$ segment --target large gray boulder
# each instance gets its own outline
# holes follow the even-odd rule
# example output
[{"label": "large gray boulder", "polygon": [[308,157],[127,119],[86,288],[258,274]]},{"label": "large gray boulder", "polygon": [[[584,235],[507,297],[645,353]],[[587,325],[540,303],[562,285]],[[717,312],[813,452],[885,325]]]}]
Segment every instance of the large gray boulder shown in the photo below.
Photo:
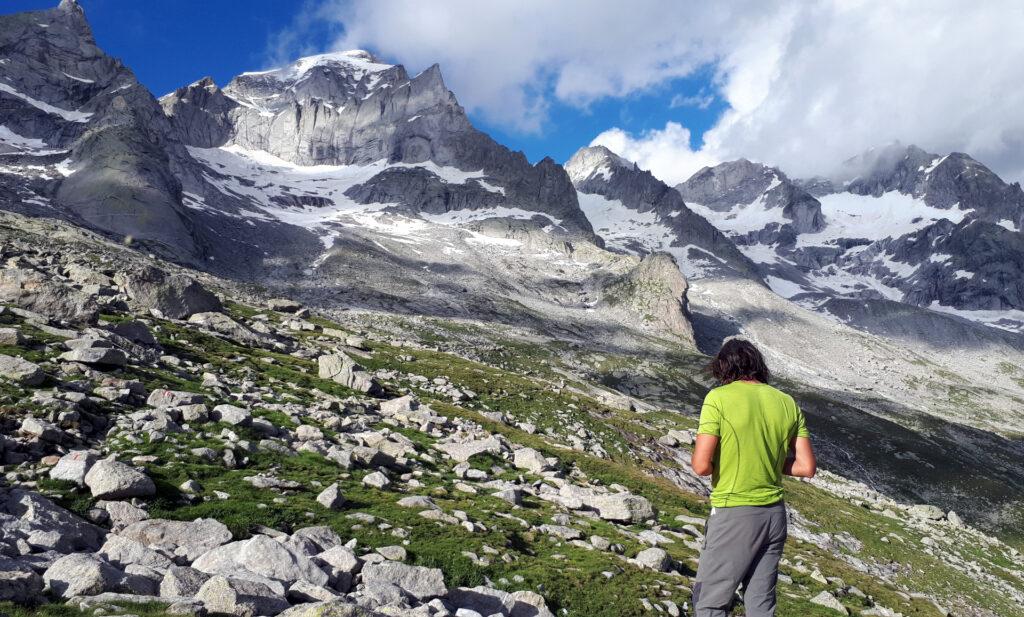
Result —
[{"label": "large gray boulder", "polygon": [[0,376],[5,378],[19,385],[26,386],[36,386],[41,384],[45,379],[45,374],[39,366],[34,363],[17,356],[11,356],[0,354]]},{"label": "large gray boulder", "polygon": [[166,571],[160,585],[159,593],[161,597],[194,597],[202,587],[211,577],[207,574],[190,567],[172,565]]},{"label": "large gray boulder", "polygon": [[384,613],[379,613],[356,604],[350,603],[346,598],[322,602],[301,604],[294,606],[279,615],[283,617],[383,617]]},{"label": "large gray boulder", "polygon": [[196,599],[202,602],[207,611],[241,617],[270,616],[276,615],[289,607],[289,603],[266,584],[256,581],[217,575],[204,582],[196,595]]},{"label": "large gray boulder", "polygon": [[31,604],[36,602],[44,587],[44,580],[40,575],[27,566],[5,557],[0,557],[0,601],[8,601],[20,604]]},{"label": "large gray boulder", "polygon": [[192,564],[195,569],[211,574],[232,574],[240,569],[289,585],[299,580],[303,580],[314,585],[326,585],[329,581],[328,575],[311,559],[294,548],[267,536],[257,535],[250,539],[231,543],[213,549],[198,557]]},{"label": "large gray boulder", "polygon": [[80,324],[94,323],[100,311],[94,297],[56,281],[45,273],[36,270],[26,269],[10,268],[0,270],[0,303],[11,304],[57,320]]},{"label": "large gray boulder", "polygon": [[164,550],[192,562],[202,555],[230,541],[232,537],[230,530],[222,523],[213,519],[197,519],[193,521],[180,521],[160,519],[150,519],[133,523],[121,530],[118,535],[137,541],[145,546]]},{"label": "large gray boulder", "polygon": [[394,585],[398,587],[406,594],[420,601],[443,596],[447,593],[441,569],[415,566],[394,562],[384,562],[367,564],[362,569],[362,578],[364,585],[370,588],[380,585]]},{"label": "large gray boulder", "polygon": [[64,553],[75,551],[94,551],[98,549],[105,533],[102,529],[89,523],[37,493],[19,489],[13,489],[8,493],[3,505],[4,512],[14,518],[0,517],[0,527],[5,537],[20,538],[25,540],[28,545],[39,550],[53,550]]},{"label": "large gray boulder", "polygon": [[89,488],[93,497],[100,499],[121,499],[154,495],[156,490],[155,484],[145,473],[123,463],[113,460],[105,459],[97,462],[90,468],[84,479],[85,483]]},{"label": "large gray boulder", "polygon": [[172,566],[174,561],[162,554],[135,540],[116,534],[110,534],[106,541],[97,554],[107,560],[111,564],[123,569],[131,565],[147,567],[163,571]]},{"label": "large gray boulder", "polygon": [[354,390],[374,396],[382,394],[383,390],[377,381],[361,366],[345,354],[335,354],[333,355],[323,355],[318,358],[318,373],[321,378],[332,380]]},{"label": "large gray boulder", "polygon": [[46,570],[43,576],[46,585],[56,594],[65,598],[83,595],[94,595],[107,591],[113,591],[117,589],[124,575],[121,571],[105,561],[93,555],[81,553],[72,553],[57,560]]},{"label": "large gray boulder", "polygon": [[189,323],[221,335],[244,346],[273,347],[275,341],[272,337],[256,332],[222,313],[216,312],[202,312],[191,315],[188,319]]},{"label": "large gray boulder", "polygon": [[96,455],[90,451],[82,450],[77,450],[64,455],[60,459],[49,471],[50,478],[56,480],[70,481],[82,486],[84,485],[85,475],[97,459]]},{"label": "large gray boulder", "polygon": [[655,517],[656,513],[650,502],[645,498],[641,496],[623,493],[603,495],[594,497],[588,501],[587,505],[596,510],[600,518],[611,521],[625,523],[639,523]]},{"label": "large gray boulder", "polygon": [[156,311],[163,316],[172,319],[183,319],[197,313],[221,311],[222,306],[218,298],[194,279],[185,275],[168,273],[155,267],[143,267],[120,274],[116,279],[123,286],[131,302],[140,309]]}]

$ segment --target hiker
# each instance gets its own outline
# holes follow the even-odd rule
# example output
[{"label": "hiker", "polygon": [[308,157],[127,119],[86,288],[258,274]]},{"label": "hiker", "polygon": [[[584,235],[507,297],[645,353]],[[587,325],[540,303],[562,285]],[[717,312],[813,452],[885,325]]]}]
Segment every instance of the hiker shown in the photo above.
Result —
[{"label": "hiker", "polygon": [[708,392],[703,404],[691,464],[693,471],[702,476],[712,475],[711,512],[705,527],[705,538],[692,595],[695,617],[727,617],[736,591],[742,583],[746,617],[770,617],[775,615],[778,567],[787,535],[787,514],[783,500],[782,475],[811,478],[816,472],[816,461],[803,414],[792,397],[769,385],[770,373],[760,352],[750,341],[732,339],[724,343],[710,365],[710,371],[721,385]]}]

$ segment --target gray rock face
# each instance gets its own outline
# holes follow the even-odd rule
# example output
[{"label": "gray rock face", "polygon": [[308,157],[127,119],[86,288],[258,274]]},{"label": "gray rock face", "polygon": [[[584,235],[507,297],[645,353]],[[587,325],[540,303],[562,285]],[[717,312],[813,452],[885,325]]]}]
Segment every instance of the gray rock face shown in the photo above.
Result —
[{"label": "gray rock face", "polygon": [[[598,196],[621,203],[623,207],[634,213],[641,226],[649,226],[649,217],[668,229],[671,237],[658,246],[649,246],[626,234],[616,237],[622,231],[609,227],[595,230],[610,245],[623,250],[644,254],[653,250],[669,251],[671,247],[685,248],[684,260],[679,263],[688,276],[706,272],[760,279],[757,266],[741,253],[732,242],[704,218],[687,207],[679,192],[605,148],[599,146],[580,149],[566,164],[566,169],[579,193]],[[599,213],[590,216],[600,217]]]},{"label": "gray rock face", "polygon": [[355,390],[374,396],[384,393],[382,389],[375,379],[358,364],[345,354],[324,355],[318,358],[319,376],[324,379],[330,379]]},{"label": "gray rock face", "polygon": [[400,588],[406,594],[419,600],[425,600],[446,595],[447,590],[444,584],[443,574],[440,569],[414,566],[393,562],[366,564],[361,571],[364,584],[368,587],[380,585],[394,585]]},{"label": "gray rock face", "polygon": [[211,577],[209,575],[189,567],[173,565],[168,568],[161,582],[159,592],[161,597],[194,597],[202,587]]},{"label": "gray rock face", "polygon": [[72,553],[57,560],[47,569],[43,576],[44,580],[50,589],[59,596],[66,598],[83,595],[87,596],[115,590],[122,579],[123,573],[112,565],[92,555],[81,553]]},{"label": "gray rock face", "polygon": [[628,494],[599,495],[586,503],[596,510],[602,519],[628,523],[639,523],[654,517],[655,513],[653,507],[647,499],[641,496]]},{"label": "gray rock face", "polygon": [[714,210],[727,211],[740,204],[749,204],[761,198],[765,209],[781,208],[783,216],[792,221],[792,228],[795,233],[812,233],[822,230],[825,224],[820,202],[779,170],[742,159],[708,167],[699,171],[686,181],[675,187],[685,200],[703,205]]},{"label": "gray rock face", "polygon": [[[68,215],[97,229],[157,245],[195,256],[195,241],[178,203],[182,186],[174,174],[174,158],[167,151],[183,151],[159,105],[128,69],[98,49],[80,6],[70,1],[52,10],[0,16],[0,48],[6,61],[0,71],[10,90],[0,93],[6,111],[2,122],[18,135],[41,140],[68,161],[74,172],[60,180],[51,194],[53,202]],[[28,100],[41,101],[50,106],[45,111]]]},{"label": "gray rock face", "polygon": [[54,467],[50,470],[49,475],[51,479],[68,481],[73,482],[81,486],[84,484],[86,474],[96,460],[95,454],[83,450],[70,452],[63,456]]},{"label": "gray rock face", "polygon": [[75,323],[94,323],[98,315],[98,309],[95,299],[69,286],[52,280],[37,270],[14,268],[0,269],[0,302],[12,304],[46,316],[50,318]]},{"label": "gray rock face", "polygon": [[147,496],[155,494],[155,486],[152,480],[144,473],[123,463],[110,460],[100,460],[93,465],[85,476],[84,481],[95,498],[102,499],[121,499],[140,496]]},{"label": "gray rock face", "polygon": [[45,550],[56,550],[64,553],[78,550],[83,551],[96,551],[99,547],[105,532],[68,511],[58,506],[48,499],[36,493],[18,489],[9,491],[2,509],[13,518],[3,521],[4,537],[22,538],[31,546]]},{"label": "gray rock face", "polygon": [[266,536],[255,536],[250,539],[229,544],[216,548],[202,555],[193,562],[192,567],[208,574],[231,574],[239,569],[289,585],[300,580],[316,585],[326,585],[330,578],[309,558],[293,548]]},{"label": "gray rock face", "polygon": [[603,305],[627,310],[634,322],[647,322],[658,331],[672,334],[695,347],[693,328],[689,320],[686,295],[688,284],[674,258],[666,253],[651,253],[643,258],[639,265],[624,276],[608,285],[601,301]]},{"label": "gray rock face", "polygon": [[44,581],[42,577],[31,569],[7,558],[0,558],[0,601],[8,601],[23,604],[31,604],[37,601],[44,588]]},{"label": "gray rock face", "polygon": [[29,361],[17,356],[9,356],[0,354],[0,376],[1,376],[20,385],[31,386],[40,385],[45,379],[45,374],[39,366]]},{"label": "gray rock face", "polygon": [[145,546],[163,549],[191,561],[203,554],[230,541],[232,537],[230,530],[223,524],[213,519],[197,519],[193,521],[178,521],[158,519],[150,519],[131,524],[119,532],[121,536],[137,541]]},{"label": "gray rock face", "polygon": [[[458,188],[448,186],[432,173],[424,170],[389,170],[349,195],[363,203],[377,202],[398,203],[411,210],[433,212],[486,207],[499,203],[549,214],[561,220],[565,229],[591,237],[591,227],[579,210],[572,187],[563,170],[548,158],[532,167],[521,153],[513,153],[474,128],[452,94],[447,90],[436,65],[411,78],[402,66],[385,65],[361,50],[305,58],[278,70],[241,74],[221,91],[205,79],[165,97],[161,103],[187,144],[202,147],[236,144],[248,149],[263,150],[296,164],[365,164],[378,161],[415,164],[429,162],[469,171],[483,170],[489,183],[505,191],[489,191],[478,183]],[[473,190],[473,198],[459,197],[464,190]]]},{"label": "gray rock face", "polygon": [[135,270],[122,276],[120,281],[129,297],[130,301],[143,310],[154,310],[165,317],[172,319],[184,319],[196,313],[215,312],[222,309],[219,299],[192,278],[184,275],[170,274],[156,268],[149,267]]},{"label": "gray rock face", "polygon": [[267,585],[260,582],[218,575],[210,578],[200,589],[195,598],[202,602],[207,611],[214,613],[221,613],[240,617],[271,616],[276,615],[289,607],[289,603]]}]

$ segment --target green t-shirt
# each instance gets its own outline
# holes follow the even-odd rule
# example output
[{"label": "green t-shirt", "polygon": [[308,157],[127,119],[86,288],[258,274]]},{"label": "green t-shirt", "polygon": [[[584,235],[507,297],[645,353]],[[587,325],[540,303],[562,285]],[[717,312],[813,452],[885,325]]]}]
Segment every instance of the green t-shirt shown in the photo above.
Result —
[{"label": "green t-shirt", "polygon": [[766,384],[736,381],[712,390],[707,394],[702,407],[698,433],[719,437],[719,444],[714,455],[711,502],[714,507],[774,504],[782,499],[782,471],[792,439],[798,436],[809,437],[803,414],[792,397]]}]

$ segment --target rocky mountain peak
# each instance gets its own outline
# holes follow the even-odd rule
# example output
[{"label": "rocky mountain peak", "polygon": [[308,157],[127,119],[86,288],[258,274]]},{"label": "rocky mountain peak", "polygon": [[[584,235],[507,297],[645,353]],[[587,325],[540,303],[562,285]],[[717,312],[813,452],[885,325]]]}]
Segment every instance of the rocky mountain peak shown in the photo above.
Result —
[{"label": "rocky mountain peak", "polygon": [[617,168],[637,170],[636,164],[616,154],[606,147],[599,145],[582,148],[575,153],[565,165],[565,169],[574,183],[583,182],[597,173],[606,178]]}]

